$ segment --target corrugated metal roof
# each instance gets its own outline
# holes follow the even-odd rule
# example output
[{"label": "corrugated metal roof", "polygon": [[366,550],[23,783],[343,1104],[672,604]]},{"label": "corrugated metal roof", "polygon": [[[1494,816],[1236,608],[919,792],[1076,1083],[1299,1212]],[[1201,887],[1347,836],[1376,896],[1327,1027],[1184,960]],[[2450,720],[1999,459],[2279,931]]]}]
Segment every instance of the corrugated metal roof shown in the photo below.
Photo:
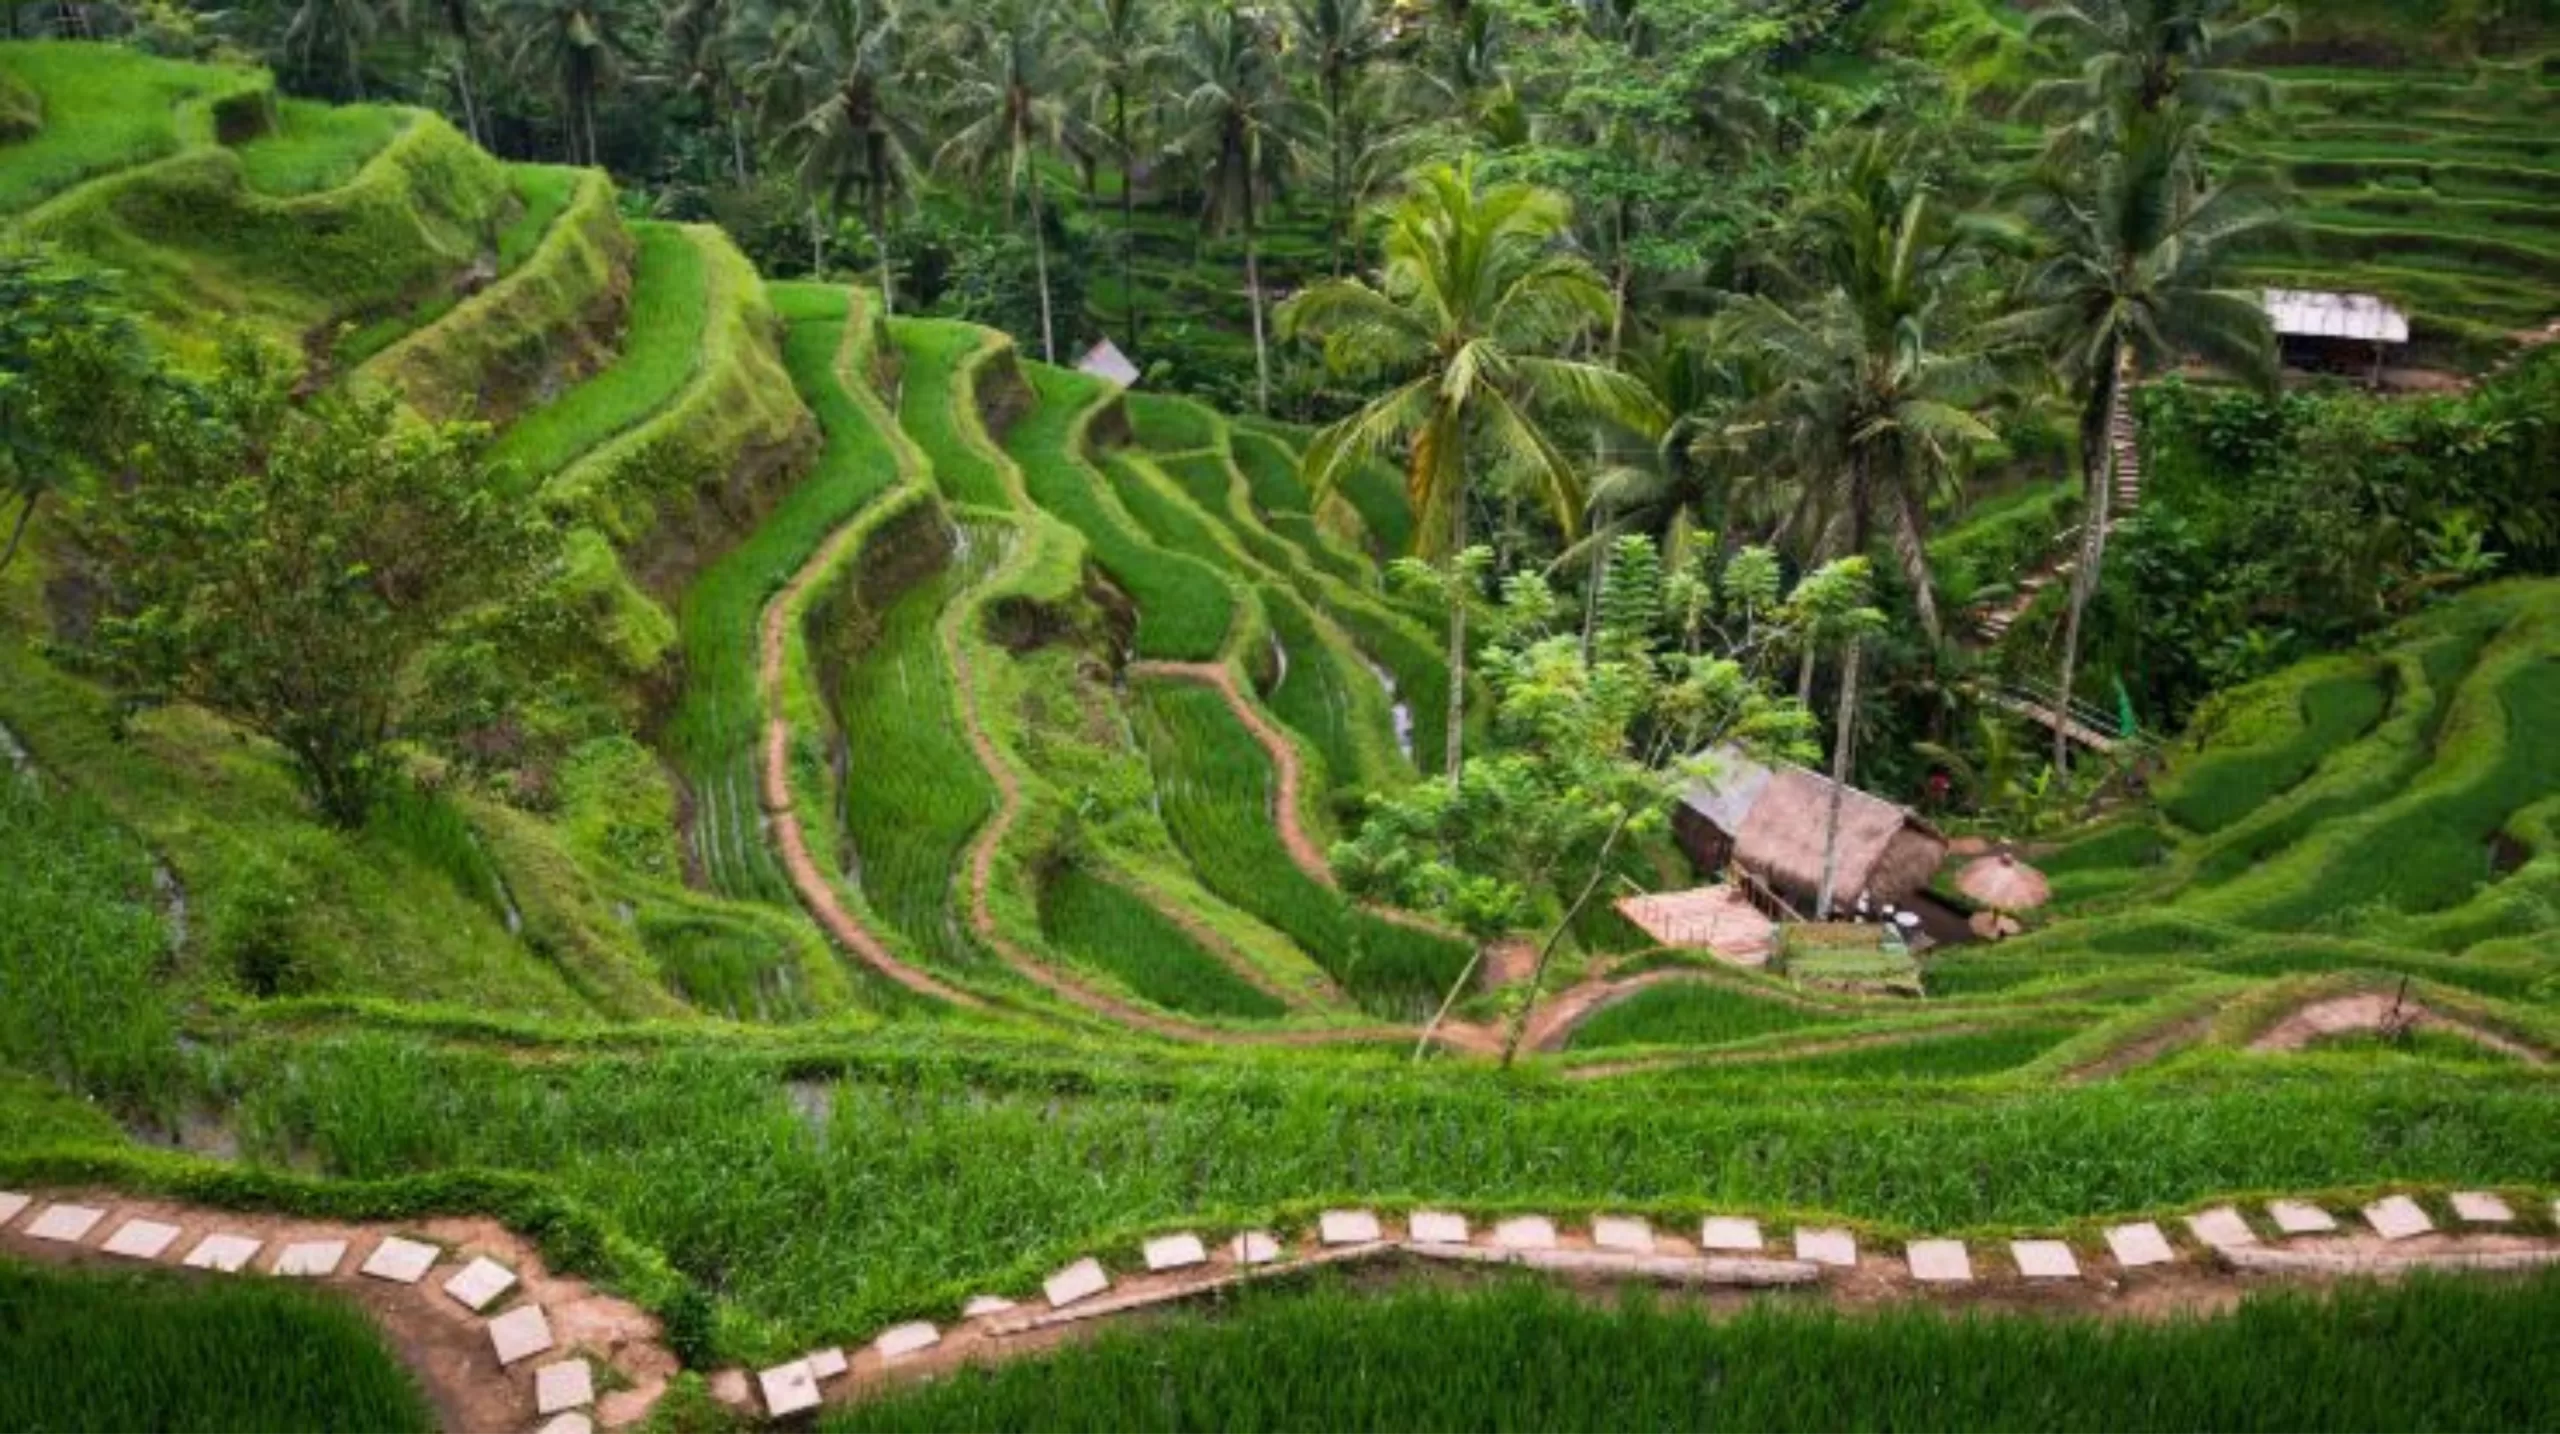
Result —
[{"label": "corrugated metal roof", "polygon": [[2262,301],[2279,336],[2327,338],[2405,344],[2411,338],[2408,317],[2375,295],[2271,289],[2263,291]]},{"label": "corrugated metal roof", "polygon": [[1092,347],[1077,365],[1079,371],[1124,387],[1134,386],[1141,374],[1135,365],[1115,343],[1106,337]]},{"label": "corrugated metal roof", "polygon": [[1742,756],[1737,748],[1719,747],[1704,755],[1712,762],[1712,776],[1691,781],[1683,790],[1682,801],[1730,836],[1738,833],[1772,778],[1771,770]]}]

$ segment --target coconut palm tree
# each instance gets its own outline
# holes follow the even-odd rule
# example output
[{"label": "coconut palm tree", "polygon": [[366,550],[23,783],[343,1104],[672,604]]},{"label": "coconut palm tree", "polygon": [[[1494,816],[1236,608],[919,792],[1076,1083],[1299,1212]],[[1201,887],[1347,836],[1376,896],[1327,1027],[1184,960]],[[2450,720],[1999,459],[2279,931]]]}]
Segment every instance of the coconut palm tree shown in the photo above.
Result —
[{"label": "coconut palm tree", "polygon": [[[1341,278],[1314,284],[1281,307],[1281,334],[1322,337],[1329,362],[1342,371],[1394,375],[1401,381],[1313,438],[1304,456],[1306,478],[1319,497],[1330,494],[1356,465],[1390,449],[1402,451],[1419,557],[1455,562],[1466,549],[1466,512],[1471,481],[1491,470],[1517,475],[1568,534],[1578,530],[1585,507],[1584,482],[1556,437],[1555,424],[1605,418],[1650,433],[1665,417],[1643,385],[1609,366],[1567,356],[1610,320],[1608,287],[1586,261],[1557,248],[1571,221],[1568,200],[1555,191],[1517,183],[1484,184],[1470,160],[1417,172],[1406,195],[1383,214],[1383,268],[1377,283]],[[1447,774],[1454,791],[1461,774],[1467,603],[1449,603]]]},{"label": "coconut palm tree", "polygon": [[1375,0],[1293,0],[1290,9],[1292,38],[1301,65],[1314,71],[1322,108],[1329,196],[1327,223],[1330,272],[1337,277],[1343,273],[1345,248],[1353,222],[1354,159],[1362,142],[1360,104],[1366,76],[1388,53],[1389,17]]},{"label": "coconut palm tree", "polygon": [[2198,119],[2220,118],[2262,107],[2274,98],[2275,82],[2262,72],[2238,68],[2236,62],[2253,50],[2288,38],[2294,30],[2290,11],[2252,8],[2253,0],[2057,0],[2032,12],[2026,32],[2027,41],[2057,49],[2077,66],[2071,73],[2040,80],[2020,98],[2024,113],[2062,116],[2066,122],[2053,136],[2065,148],[2100,141],[2109,117],[2126,112],[2153,116],[2174,104]]},{"label": "coconut palm tree", "polygon": [[936,153],[936,165],[976,176],[1003,175],[1006,219],[1011,222],[1017,203],[1027,197],[1034,248],[1044,360],[1057,362],[1039,163],[1043,153],[1064,153],[1087,129],[1071,103],[1080,87],[1082,56],[1061,30],[1060,11],[1039,2],[991,6],[965,19],[952,55],[957,72],[950,85],[950,110],[958,124]]},{"label": "coconut palm tree", "polygon": [[1162,60],[1162,48],[1156,32],[1156,9],[1146,0],[1089,0],[1079,41],[1083,60],[1101,110],[1105,110],[1110,148],[1120,167],[1121,252],[1125,342],[1134,349],[1138,342],[1134,264],[1134,187],[1138,162],[1132,127],[1131,98],[1149,83]]},{"label": "coconut palm tree", "polygon": [[598,166],[601,162],[595,126],[595,104],[601,92],[619,80],[631,52],[621,29],[626,15],[610,0],[505,0],[500,24],[513,37],[512,66],[529,80],[548,76],[559,85],[568,163]]},{"label": "coconut palm tree", "polygon": [[781,145],[797,166],[798,180],[815,213],[837,214],[848,191],[859,188],[864,195],[884,313],[896,310],[889,254],[889,210],[892,199],[906,188],[913,168],[911,151],[922,139],[906,109],[903,17],[897,0],[818,0],[808,11],[792,13],[774,34],[767,58],[751,72],[769,113],[782,121]]},{"label": "coconut palm tree", "polygon": [[747,139],[753,57],[771,53],[764,43],[783,18],[760,6],[751,6],[743,0],[670,0],[664,11],[667,46],[674,79],[684,92],[700,96],[710,111],[720,117],[730,142],[733,180],[742,187],[751,178]]},{"label": "coconut palm tree", "polygon": [[284,48],[307,66],[315,65],[324,55],[338,64],[347,99],[363,101],[362,53],[380,30],[381,12],[374,0],[299,0],[289,17],[282,37]]},{"label": "coconut palm tree", "polygon": [[473,61],[478,42],[472,0],[399,0],[397,17],[401,29],[416,35],[440,28],[451,49],[454,82],[468,137],[476,144],[483,143],[483,128],[473,78]]},{"label": "coconut palm tree", "polygon": [[[2156,114],[2120,113],[2112,143],[2074,170],[2048,165],[2038,173],[2020,208],[2020,219],[2038,254],[2018,285],[2014,309],[1988,328],[1989,342],[2023,344],[2051,365],[2078,400],[2078,457],[2084,496],[2081,548],[2072,576],[2057,681],[2057,711],[2069,710],[2085,611],[2098,586],[2111,520],[2113,450],[2109,438],[2140,370],[2173,364],[2189,354],[2271,389],[2280,366],[2273,331],[2257,293],[2220,287],[2219,273],[2239,245],[2281,221],[2281,212],[2263,191],[2247,184],[2207,184],[2195,154],[2207,132],[2174,104]],[[2069,767],[2068,738],[2056,723],[2054,762],[2059,771]]]},{"label": "coconut palm tree", "polygon": [[1259,217],[1268,195],[1292,164],[1304,136],[1302,109],[1280,66],[1277,31],[1253,12],[1227,7],[1195,12],[1178,32],[1167,65],[1183,95],[1172,147],[1192,157],[1204,182],[1204,224],[1215,232],[1237,227],[1242,234],[1244,275],[1256,356],[1257,410],[1269,413],[1270,381],[1264,295],[1259,264]]}]

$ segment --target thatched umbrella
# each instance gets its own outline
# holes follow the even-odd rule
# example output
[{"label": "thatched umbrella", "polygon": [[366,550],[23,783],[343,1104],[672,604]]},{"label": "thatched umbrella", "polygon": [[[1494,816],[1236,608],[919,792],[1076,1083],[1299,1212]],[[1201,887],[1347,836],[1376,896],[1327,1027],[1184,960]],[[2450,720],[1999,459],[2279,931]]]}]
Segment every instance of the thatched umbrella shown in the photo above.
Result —
[{"label": "thatched umbrella", "polygon": [[2051,899],[2048,880],[2033,868],[2017,860],[2009,848],[2004,845],[1996,851],[1969,864],[1957,875],[1956,890],[1990,909],[1989,934],[1995,939],[2015,932],[2016,924],[2005,919],[2005,913],[2037,908]]}]

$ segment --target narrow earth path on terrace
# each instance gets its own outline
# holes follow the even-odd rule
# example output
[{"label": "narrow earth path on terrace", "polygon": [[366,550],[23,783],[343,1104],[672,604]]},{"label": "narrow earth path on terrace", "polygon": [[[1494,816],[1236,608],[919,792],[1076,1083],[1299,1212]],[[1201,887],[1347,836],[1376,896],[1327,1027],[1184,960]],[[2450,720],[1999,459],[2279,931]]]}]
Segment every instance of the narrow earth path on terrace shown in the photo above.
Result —
[{"label": "narrow earth path on terrace", "polygon": [[[841,558],[847,545],[859,539],[858,512],[837,528],[767,602],[759,618],[758,694],[766,719],[761,776],[761,797],[773,843],[796,892],[811,914],[835,941],[882,975],[913,992],[964,1007],[982,1007],[984,1003],[897,957],[880,937],[845,908],[830,881],[810,855],[791,792],[789,769],[790,732],[782,701],[782,674],[788,640],[788,617],[809,585]],[[859,292],[853,294],[846,324],[847,342],[866,320]]]},{"label": "narrow earth path on terrace", "polygon": [[573,1418],[562,1430],[633,1425],[645,1420],[680,1367],[653,1315],[580,1280],[551,1273],[535,1245],[486,1217],[433,1216],[406,1221],[353,1222],[220,1210],[89,1187],[21,1195],[0,1190],[0,1255],[59,1264],[188,1270],[207,1278],[281,1277],[308,1280],[354,1303],[378,1326],[388,1347],[417,1380],[445,1430],[554,1429],[545,1419]]},{"label": "narrow earth path on terrace", "polygon": [[1558,1072],[1568,1080],[1593,1080],[1666,1069],[1766,1064],[1982,1033],[1992,1028],[1976,1023],[1960,1023],[1872,1032],[1857,1035],[1772,1045],[1747,1050],[1716,1052],[1694,1055],[1666,1055],[1570,1067]]},{"label": "narrow earth path on terrace", "polygon": [[2248,1050],[2259,1052],[2298,1051],[2320,1040],[2349,1033],[2408,1029],[2434,1031],[2456,1036],[2530,1065],[2547,1064],[2547,1053],[2485,1027],[2439,1013],[2418,1002],[2376,992],[2328,998],[2300,1006],[2250,1042]]}]

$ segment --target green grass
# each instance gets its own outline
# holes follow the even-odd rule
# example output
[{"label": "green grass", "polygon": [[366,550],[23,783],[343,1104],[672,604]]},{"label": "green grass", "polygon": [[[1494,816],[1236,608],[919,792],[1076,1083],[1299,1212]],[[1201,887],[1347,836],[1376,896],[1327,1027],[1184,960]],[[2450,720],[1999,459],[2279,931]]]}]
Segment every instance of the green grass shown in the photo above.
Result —
[{"label": "green grass", "polygon": [[1373,681],[1367,672],[1346,671],[1319,634],[1313,615],[1292,591],[1276,583],[1266,583],[1258,589],[1285,667],[1265,699],[1274,715],[1313,744],[1336,787],[1356,787],[1388,777],[1369,756],[1374,747],[1358,731],[1360,714],[1351,684]]},{"label": "green grass", "polygon": [[2219,735],[2214,752],[2178,771],[2175,783],[2163,783],[2159,795],[2163,811],[2183,828],[2201,833],[2220,831],[2302,781],[2328,753],[2366,734],[2381,718],[2391,701],[2380,672],[2359,667],[2298,686],[2291,685],[2260,695],[2259,710],[2225,710],[2233,730]]},{"label": "green grass", "polygon": [[1287,1011],[1285,1005],[1228,969],[1179,926],[1129,890],[1077,867],[1062,867],[1041,884],[1039,907],[1042,929],[1049,941],[1078,961],[1110,974],[1140,997],[1166,1009],[1201,1016],[1253,1020],[1277,1019]]},{"label": "green grass", "polygon": [[352,1302],[287,1282],[189,1279],[170,1272],[70,1272],[0,1262],[0,1425],[15,1430],[162,1430],[167,1431],[432,1430],[436,1419],[411,1378]]},{"label": "green grass", "polygon": [[285,197],[316,193],[345,185],[410,121],[409,111],[378,105],[336,105],[290,98],[277,101],[277,125],[268,133],[235,147],[248,185],[257,193]]},{"label": "green grass", "polygon": [[524,415],[491,447],[491,462],[513,464],[530,485],[537,485],[616,435],[634,427],[668,405],[693,375],[710,316],[710,279],[705,253],[684,231],[671,225],[633,225],[638,248],[630,315],[619,353],[609,366],[547,404]]},{"label": "green grass", "polygon": [[582,172],[562,165],[518,164],[509,167],[510,183],[519,203],[515,214],[500,230],[496,247],[498,273],[501,277],[518,269],[538,248],[554,222],[574,197]]},{"label": "green grass", "polygon": [[1033,501],[1085,535],[1094,558],[1137,607],[1136,652],[1143,658],[1185,661],[1206,661],[1219,653],[1236,618],[1234,597],[1219,572],[1193,559],[1170,553],[1142,539],[1104,496],[1103,479],[1070,448],[1078,416],[1104,394],[1101,384],[1068,371],[1037,364],[1022,366],[1039,395],[1039,405],[1013,425],[1004,444],[1021,467]]},{"label": "green grass", "polygon": [[0,766],[0,872],[0,930],[8,931],[9,956],[0,962],[0,1059],[121,1107],[148,1111],[165,1104],[177,1075],[176,1016],[159,981],[171,936],[157,911],[149,854],[91,800],[61,789],[47,792]]},{"label": "green grass", "polygon": [[2397,1286],[2354,1284],[2323,1292],[2259,1292],[2225,1315],[2164,1321],[2011,1313],[1957,1317],[1921,1306],[1858,1313],[1763,1302],[1731,1316],[1668,1300],[1595,1301],[1517,1276],[1463,1286],[1362,1295],[1341,1279],[1233,1297],[1214,1314],[1187,1313],[994,1369],[976,1368],[825,1416],[827,1431],[1291,1429],[1839,1429],[2360,1431],[2381,1428],[2539,1429],[2549,1417],[2540,1353],[2560,1309],[2560,1274],[2514,1280],[2419,1279]]},{"label": "green grass", "polygon": [[1680,982],[1655,985],[1601,1009],[1573,1031],[1569,1047],[1576,1050],[1640,1044],[1713,1045],[1832,1023],[1836,1019],[1817,1010],[1799,1008],[1768,996],[1753,995],[1716,982]]},{"label": "green grass", "polygon": [[0,214],[19,213],[87,179],[145,163],[213,137],[207,107],[216,96],[263,91],[267,83],[262,73],[242,68],[200,66],[154,58],[117,46],[0,41],[0,70],[41,99],[45,124],[32,136],[0,150]]},{"label": "green grass", "polygon": [[988,332],[976,326],[952,321],[901,319],[891,322],[891,334],[904,355],[899,402],[900,424],[932,458],[936,484],[951,502],[1002,510],[1010,504],[1006,485],[996,465],[962,435],[979,431],[974,408],[961,402],[967,386],[960,370],[980,351]]},{"label": "green grass", "polygon": [[1291,861],[1272,822],[1273,779],[1268,757],[1217,693],[1195,683],[1154,682],[1140,689],[1139,720],[1157,780],[1165,821],[1207,889],[1288,934],[1366,1009],[1397,1019],[1419,1019],[1437,1003],[1468,958],[1462,943],[1391,923],[1348,905],[1341,894],[1317,883]]}]

